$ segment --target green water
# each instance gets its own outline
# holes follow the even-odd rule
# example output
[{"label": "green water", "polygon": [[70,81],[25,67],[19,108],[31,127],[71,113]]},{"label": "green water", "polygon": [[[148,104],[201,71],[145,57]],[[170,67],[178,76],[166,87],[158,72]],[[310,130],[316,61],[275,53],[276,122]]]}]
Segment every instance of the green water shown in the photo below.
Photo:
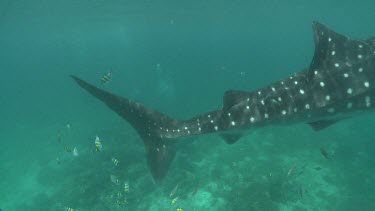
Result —
[{"label": "green water", "polygon": [[[138,101],[176,118],[187,118],[198,113],[220,108],[224,91],[230,89],[253,90],[309,66],[314,51],[311,24],[315,19],[343,34],[357,38],[375,36],[375,2],[371,0],[356,1],[332,0],[288,0],[237,0],[177,1],[115,0],[111,1],[89,0],[44,1],[0,0],[0,66],[1,76],[0,91],[0,207],[1,211],[26,210],[65,210],[70,207],[77,211],[92,210],[178,210],[263,210],[375,210],[375,174],[374,113],[349,119],[320,132],[315,132],[305,125],[282,127],[269,127],[259,130],[250,131],[236,144],[228,145],[216,135],[199,136],[185,139],[178,144],[178,154],[162,184],[154,184],[146,163],[142,141],[130,125],[77,86],[67,75],[75,74],[105,89]],[[104,86],[100,86],[99,78],[112,67],[113,79]],[[102,139],[103,151],[99,153],[93,151],[96,134]],[[78,148],[79,157],[65,151],[65,147]],[[111,182],[110,175],[116,175],[122,183],[118,186]],[[322,146],[331,156],[330,160],[325,159],[320,152]],[[124,192],[123,181],[129,181],[129,192]],[[112,156],[121,162],[116,167],[111,161]],[[119,205],[115,202],[125,197],[128,201]],[[172,200],[178,196],[178,200],[172,205]]]}]

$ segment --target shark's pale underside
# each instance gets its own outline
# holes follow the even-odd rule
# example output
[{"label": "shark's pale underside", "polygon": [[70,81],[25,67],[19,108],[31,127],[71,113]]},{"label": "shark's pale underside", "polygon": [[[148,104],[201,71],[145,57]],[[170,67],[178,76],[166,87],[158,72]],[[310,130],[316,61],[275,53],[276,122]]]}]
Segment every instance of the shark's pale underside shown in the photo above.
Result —
[{"label": "shark's pale underside", "polygon": [[187,120],[177,120],[135,101],[107,92],[80,79],[75,76],[71,76],[79,85],[101,101],[132,125],[144,142],[148,165],[155,180],[160,181],[166,174],[175,154],[174,139],[185,136],[213,133],[218,133],[229,143],[235,143],[241,136],[241,130],[259,127],[275,124],[308,123],[315,130],[319,130],[361,111],[366,111],[374,108],[375,102],[375,38],[363,39],[364,40],[354,39],[338,34],[318,22],[314,22],[313,27],[315,46],[315,51],[313,59],[309,67],[272,84],[254,91],[239,91],[231,90],[224,93],[222,109],[216,110],[199,115]]}]

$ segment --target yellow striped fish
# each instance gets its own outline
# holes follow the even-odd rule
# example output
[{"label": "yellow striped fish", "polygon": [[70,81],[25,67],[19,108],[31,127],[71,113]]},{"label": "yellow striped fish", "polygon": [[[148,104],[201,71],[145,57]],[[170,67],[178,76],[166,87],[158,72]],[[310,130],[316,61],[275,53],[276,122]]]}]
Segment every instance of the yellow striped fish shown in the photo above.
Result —
[{"label": "yellow striped fish", "polygon": [[117,176],[113,175],[110,175],[111,182],[117,185],[121,184],[120,183],[120,181]]},{"label": "yellow striped fish", "polygon": [[101,80],[102,85],[103,84],[107,83],[111,80],[112,76],[112,71],[109,71],[109,72],[103,75],[100,80]]},{"label": "yellow striped fish", "polygon": [[178,196],[176,197],[171,201],[171,205],[173,205],[178,201],[179,197]]},{"label": "yellow striped fish", "polygon": [[95,149],[98,153],[99,152],[102,150],[102,145],[99,137],[97,136],[96,135],[95,142]]},{"label": "yellow striped fish", "polygon": [[124,192],[127,192],[125,193],[129,192],[129,184],[126,180],[126,182],[124,182]]},{"label": "yellow striped fish", "polygon": [[116,158],[112,157],[112,159],[111,159],[114,164],[114,165],[119,166],[119,162]]},{"label": "yellow striped fish", "polygon": [[118,199],[117,198],[116,203],[119,207],[120,206],[127,204],[127,200],[125,196],[123,199],[124,200]]}]

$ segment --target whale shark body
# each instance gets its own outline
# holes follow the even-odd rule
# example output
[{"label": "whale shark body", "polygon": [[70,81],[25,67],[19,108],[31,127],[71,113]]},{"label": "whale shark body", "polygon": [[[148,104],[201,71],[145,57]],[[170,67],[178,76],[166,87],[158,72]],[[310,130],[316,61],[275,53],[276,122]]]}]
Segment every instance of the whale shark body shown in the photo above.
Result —
[{"label": "whale shark body", "polygon": [[320,23],[314,22],[313,27],[315,46],[315,51],[313,59],[309,67],[272,84],[254,91],[242,91],[230,90],[224,93],[222,109],[215,110],[195,116],[187,120],[180,120],[170,117],[140,103],[108,92],[86,82],[75,76],[71,76],[81,87],[103,102],[111,109],[131,124],[144,142],[148,165],[155,181],[160,182],[165,176],[176,152],[174,139],[181,137],[211,133],[217,133],[225,139],[227,143],[231,144],[237,141],[245,129],[251,129],[264,126],[278,124],[282,125],[286,124],[307,123],[316,131],[323,129],[339,121],[350,117],[358,113],[373,109],[375,104],[375,38],[359,40],[350,38],[337,33]]}]

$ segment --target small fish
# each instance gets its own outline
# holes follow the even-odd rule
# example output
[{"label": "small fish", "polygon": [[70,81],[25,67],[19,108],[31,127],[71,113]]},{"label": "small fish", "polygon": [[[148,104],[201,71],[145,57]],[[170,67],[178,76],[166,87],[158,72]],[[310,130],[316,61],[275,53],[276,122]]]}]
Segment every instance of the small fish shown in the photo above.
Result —
[{"label": "small fish", "polygon": [[66,207],[65,211],[74,211],[74,209],[70,207]]},{"label": "small fish", "polygon": [[303,190],[302,185],[299,185],[298,193],[299,193],[300,198],[303,198]]},{"label": "small fish", "polygon": [[115,166],[119,166],[119,162],[116,158],[112,157],[111,159]]},{"label": "small fish", "polygon": [[100,152],[102,151],[102,145],[99,137],[97,136],[96,135],[95,142],[95,151]]},{"label": "small fish", "polygon": [[119,206],[123,205],[122,204],[121,200],[117,199],[116,202],[117,205]]},{"label": "small fish", "polygon": [[120,192],[118,192],[117,195],[118,198],[122,198],[122,193]]},{"label": "small fish", "polygon": [[101,79],[100,79],[102,84],[108,83],[111,79],[112,77],[112,71],[110,71],[108,72],[101,77]]},{"label": "small fish", "polygon": [[68,130],[71,128],[71,125],[68,123],[66,126]]},{"label": "small fish", "polygon": [[177,208],[176,211],[183,211],[183,209],[181,208]]},{"label": "small fish", "polygon": [[68,146],[65,146],[64,149],[65,152],[71,153],[72,152],[72,148]]},{"label": "small fish", "polygon": [[78,150],[75,146],[72,153],[73,155],[73,156],[77,157],[79,155]]},{"label": "small fish", "polygon": [[172,197],[174,196],[177,191],[179,187],[179,183],[171,190],[173,191],[171,191],[169,196]]},{"label": "small fish", "polygon": [[[61,163],[61,161],[59,157],[58,158],[57,156],[56,161],[59,166]],[[0,211],[1,211],[1,210],[0,209]]]},{"label": "small fish", "polygon": [[295,168],[296,164],[293,164],[289,170],[287,174],[287,178],[288,177],[291,175]]},{"label": "small fish", "polygon": [[315,167],[314,169],[318,171],[322,169],[320,166]]},{"label": "small fish", "polygon": [[127,204],[127,198],[125,197],[123,197],[122,201],[120,196],[116,201],[116,203],[119,207],[120,206]]},{"label": "small fish", "polygon": [[57,140],[60,144],[62,140],[62,135],[60,131],[57,133]]},{"label": "small fish", "polygon": [[115,185],[119,185],[120,184],[120,180],[118,179],[119,178],[114,175],[110,175],[110,178],[111,182],[115,184]]},{"label": "small fish", "polygon": [[129,184],[126,180],[124,183],[124,191],[125,193],[129,192]]},{"label": "small fish", "polygon": [[192,193],[193,196],[198,192],[199,188],[199,182],[198,180],[194,187],[194,189]]},{"label": "small fish", "polygon": [[173,205],[178,201],[179,197],[178,196],[176,197],[171,201],[171,205]]},{"label": "small fish", "polygon": [[331,159],[328,154],[326,150],[322,147],[320,147],[320,151],[323,156],[327,159],[330,160]]}]

